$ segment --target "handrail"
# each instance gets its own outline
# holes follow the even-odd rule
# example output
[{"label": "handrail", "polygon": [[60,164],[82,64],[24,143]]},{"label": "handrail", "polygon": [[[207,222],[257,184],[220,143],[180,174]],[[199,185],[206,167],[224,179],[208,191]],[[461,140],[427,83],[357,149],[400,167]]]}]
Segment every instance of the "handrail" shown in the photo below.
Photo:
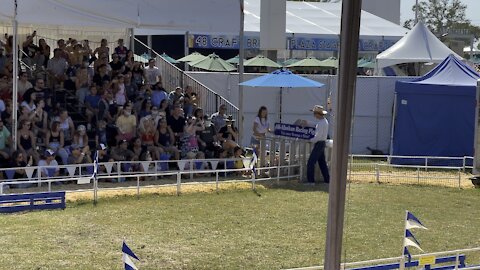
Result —
[{"label": "handrail", "polygon": [[183,87],[190,85],[194,90],[199,91],[201,106],[205,113],[211,114],[217,111],[220,104],[225,104],[227,107],[227,114],[232,114],[237,120],[238,118],[239,109],[235,105],[219,94],[190,75],[186,73],[176,66],[172,64],[165,59],[157,52],[151,48],[145,43],[134,37],[134,40],[138,42],[139,44],[152,51],[157,60],[161,60],[160,65],[160,69],[162,73],[163,83],[164,88],[168,91],[174,90],[178,86]]}]

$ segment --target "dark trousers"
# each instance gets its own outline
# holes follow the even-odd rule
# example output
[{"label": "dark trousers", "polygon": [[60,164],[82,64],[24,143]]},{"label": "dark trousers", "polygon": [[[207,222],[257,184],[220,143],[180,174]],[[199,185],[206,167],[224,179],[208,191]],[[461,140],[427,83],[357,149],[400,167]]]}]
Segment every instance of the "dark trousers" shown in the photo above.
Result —
[{"label": "dark trousers", "polygon": [[330,178],[327,164],[325,158],[325,141],[320,141],[316,143],[315,143],[314,147],[310,155],[309,159],[307,163],[307,178],[308,182],[310,182],[314,183],[315,181],[314,174],[315,170],[315,166],[317,162],[320,167],[321,172],[324,180],[324,182],[329,183]]}]

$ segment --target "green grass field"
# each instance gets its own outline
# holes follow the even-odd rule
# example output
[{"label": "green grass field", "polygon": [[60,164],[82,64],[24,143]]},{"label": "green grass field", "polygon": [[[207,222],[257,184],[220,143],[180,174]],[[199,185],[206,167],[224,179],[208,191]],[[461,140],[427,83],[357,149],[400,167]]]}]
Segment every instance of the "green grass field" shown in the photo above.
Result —
[{"label": "green grass field", "polygon": [[[135,264],[141,269],[272,269],[317,265],[323,263],[328,194],[323,187],[306,187],[295,184],[286,184],[281,186],[262,188],[256,193],[248,190],[223,191],[219,193],[196,193],[179,196],[160,194],[146,194],[138,198],[131,196],[120,196],[112,198],[101,197],[97,207],[89,201],[70,202],[66,210],[35,212],[0,216],[1,261],[0,269],[122,269],[120,248],[123,238],[142,261]],[[349,189],[347,201],[345,235],[346,261],[355,261],[397,256],[401,250],[404,210],[409,209],[428,227],[428,231],[415,230],[416,235],[426,252],[432,252],[480,246],[480,190],[471,189],[465,190],[435,187],[399,186],[368,184],[352,184]],[[412,253],[418,253],[412,247]]]}]

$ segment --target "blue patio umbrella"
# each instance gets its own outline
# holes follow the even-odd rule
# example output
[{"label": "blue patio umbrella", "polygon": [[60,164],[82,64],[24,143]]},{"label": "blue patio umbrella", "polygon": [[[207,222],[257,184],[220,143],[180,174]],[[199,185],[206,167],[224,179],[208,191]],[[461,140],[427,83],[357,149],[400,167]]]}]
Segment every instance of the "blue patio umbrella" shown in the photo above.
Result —
[{"label": "blue patio umbrella", "polygon": [[239,85],[254,87],[280,87],[280,123],[282,118],[282,88],[295,88],[316,87],[320,87],[324,86],[324,84],[301,76],[294,74],[290,71],[285,69],[280,69],[271,73],[240,83]]}]

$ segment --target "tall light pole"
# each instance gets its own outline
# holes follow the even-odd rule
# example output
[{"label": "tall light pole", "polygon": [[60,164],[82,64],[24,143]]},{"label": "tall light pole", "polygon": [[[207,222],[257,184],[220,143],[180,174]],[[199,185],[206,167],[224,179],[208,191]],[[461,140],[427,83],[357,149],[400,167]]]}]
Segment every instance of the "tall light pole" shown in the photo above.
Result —
[{"label": "tall light pole", "polygon": [[17,0],[15,0],[14,3],[13,29],[13,40],[12,44],[13,62],[13,73],[12,77],[13,83],[12,96],[13,94],[12,101],[12,132],[11,130],[12,138],[13,150],[17,150],[17,133],[18,121],[17,117],[18,107],[18,99],[17,101],[18,93],[18,53],[19,53],[18,49],[17,30],[18,32],[17,11]]},{"label": "tall light pole", "polygon": [[336,123],[334,135],[334,142],[332,164],[332,178],[329,188],[329,193],[328,214],[324,269],[331,270],[335,270],[340,269],[344,221],[348,160],[352,115],[354,103],[359,38],[360,20],[362,0],[343,0],[342,7],[340,45],[337,100]]}]

